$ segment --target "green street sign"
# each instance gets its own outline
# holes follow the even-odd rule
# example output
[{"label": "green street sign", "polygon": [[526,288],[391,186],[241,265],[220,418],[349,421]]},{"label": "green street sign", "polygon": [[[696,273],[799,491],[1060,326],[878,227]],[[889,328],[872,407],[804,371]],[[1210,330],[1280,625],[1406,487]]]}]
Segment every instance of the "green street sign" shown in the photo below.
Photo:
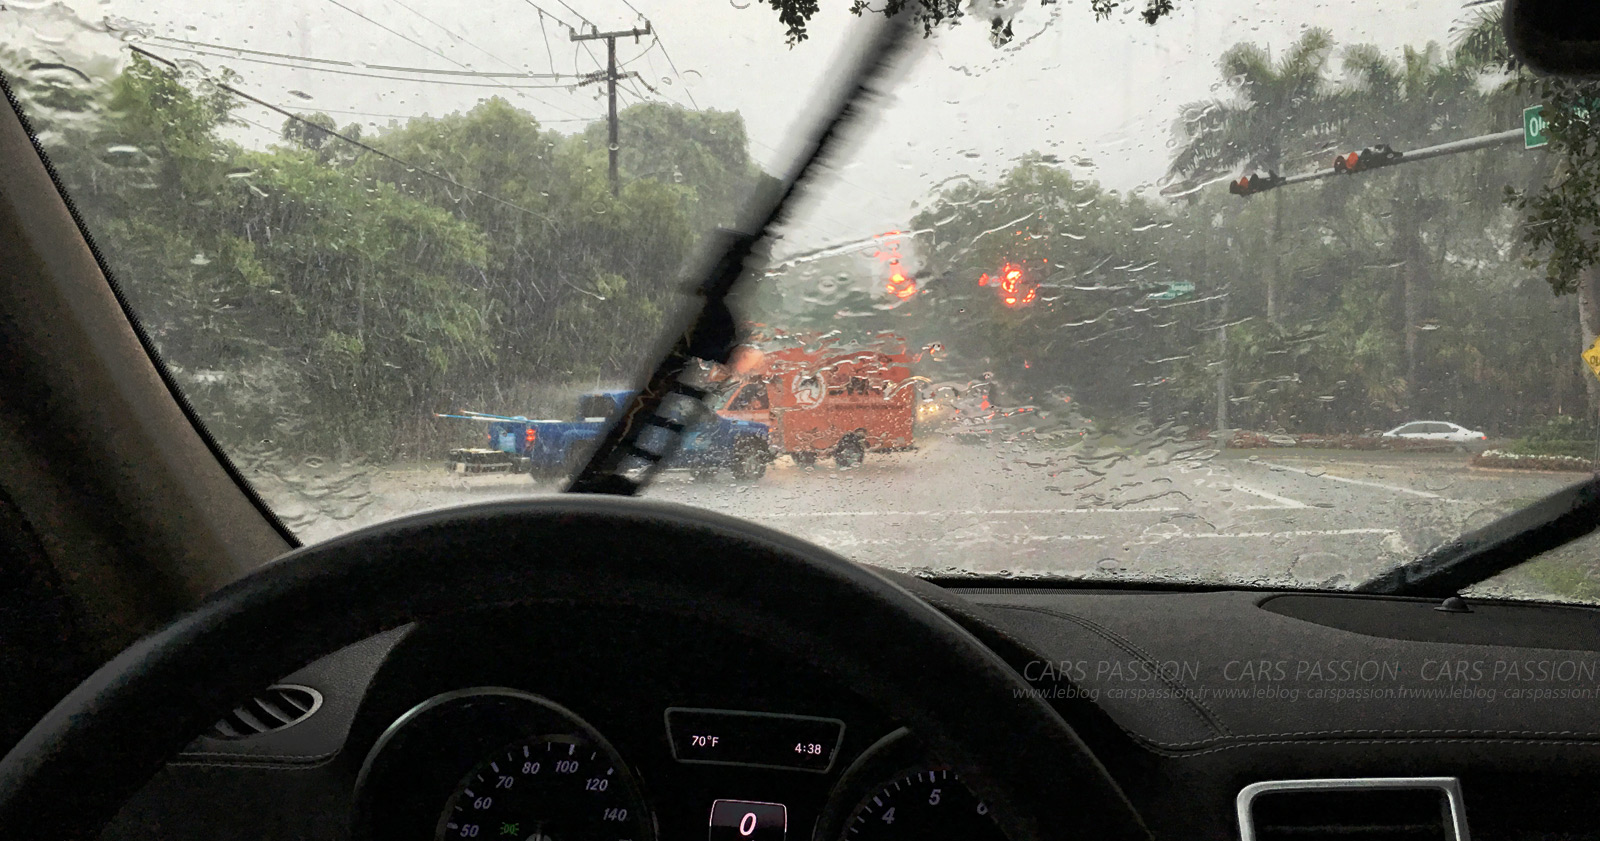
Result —
[{"label": "green street sign", "polygon": [[1185,295],[1192,294],[1195,288],[1192,282],[1183,281],[1169,282],[1168,288],[1160,292],[1152,293],[1146,296],[1151,299],[1162,301],[1174,300]]},{"label": "green street sign", "polygon": [[1545,132],[1547,124],[1542,114],[1543,105],[1537,105],[1523,109],[1525,149],[1530,149],[1542,147],[1548,145],[1548,138]]}]

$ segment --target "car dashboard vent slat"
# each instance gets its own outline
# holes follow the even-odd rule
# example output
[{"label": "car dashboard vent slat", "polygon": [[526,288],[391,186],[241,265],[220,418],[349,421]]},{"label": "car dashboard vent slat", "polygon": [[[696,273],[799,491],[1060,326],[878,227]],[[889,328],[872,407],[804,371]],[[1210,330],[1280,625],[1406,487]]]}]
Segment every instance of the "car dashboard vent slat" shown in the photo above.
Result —
[{"label": "car dashboard vent slat", "polygon": [[207,737],[224,740],[238,740],[284,729],[307,719],[321,707],[322,695],[311,687],[289,684],[283,684],[269,687],[237,706],[205,733]]},{"label": "car dashboard vent slat", "polygon": [[1242,789],[1236,802],[1241,841],[1413,841],[1469,841],[1459,783],[1454,777],[1289,780],[1257,783]]}]

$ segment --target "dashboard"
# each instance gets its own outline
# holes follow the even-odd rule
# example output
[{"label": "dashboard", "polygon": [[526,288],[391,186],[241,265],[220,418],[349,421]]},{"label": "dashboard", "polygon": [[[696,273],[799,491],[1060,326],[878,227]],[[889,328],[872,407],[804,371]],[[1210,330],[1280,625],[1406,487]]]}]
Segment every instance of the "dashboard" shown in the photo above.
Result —
[{"label": "dashboard", "polygon": [[[651,754],[647,767],[661,771],[661,779],[651,788],[612,741],[573,711],[543,697],[504,687],[474,687],[437,695],[409,711],[387,729],[365,761],[356,785],[353,832],[360,839],[434,839],[512,838],[529,841],[653,841],[660,837],[703,837],[710,841],[786,841],[790,836],[879,841],[902,838],[1004,839],[986,807],[960,780],[958,772],[927,757],[905,729],[897,729],[862,750],[844,773],[830,776],[847,728],[843,720],[781,713],[697,708],[667,708],[662,719],[673,763]],[[660,748],[655,739],[633,745],[649,753]],[[657,789],[673,798],[670,804],[650,794]],[[785,779],[784,771],[821,776]]]},{"label": "dashboard", "polygon": [[[536,841],[891,841],[903,838],[1005,841],[988,808],[962,783],[959,772],[925,751],[911,733],[869,706],[829,672],[770,643],[692,617],[574,607],[540,611],[537,616],[499,614],[395,632],[317,664],[315,677],[291,676],[285,683],[321,684],[322,707],[304,723],[244,741],[253,745],[204,736],[168,770],[167,781],[258,776],[276,786],[289,773],[320,777],[326,790],[345,790],[349,799],[324,798],[311,815],[289,817],[278,837],[345,837],[391,841],[491,838]],[[230,837],[227,813],[142,811],[136,801],[108,835],[116,837]]]},{"label": "dashboard", "polygon": [[[347,648],[283,680],[318,690],[322,703],[304,722],[244,739],[201,737],[128,803],[104,839],[529,839],[551,841],[1002,841],[996,817],[961,781],[961,769],[942,762],[891,716],[867,701],[841,676],[785,647],[781,631],[733,630],[704,617],[615,606],[565,605],[410,626]],[[1591,697],[1510,703],[1410,691],[1431,685],[1424,663],[1562,658],[1591,663],[1600,651],[1600,610],[1477,602],[1471,615],[1444,614],[1422,600],[1240,592],[1147,593],[988,588],[944,590],[923,584],[917,592],[963,622],[1047,695],[1133,800],[1156,838],[1240,838],[1235,808],[1242,793],[1281,780],[1448,779],[1470,835],[1480,839],[1600,839],[1590,806],[1600,785],[1600,726]],[[1382,703],[1302,694],[1221,692],[1240,678],[1224,667],[1192,674],[1140,671],[1162,691],[1131,693],[1092,663],[1254,663],[1287,657],[1314,662],[1375,658],[1399,664],[1396,692]],[[1293,821],[1313,813],[1305,799],[1259,796],[1257,812],[1290,828],[1261,838],[1322,838]],[[1335,799],[1339,821],[1382,811]]]}]

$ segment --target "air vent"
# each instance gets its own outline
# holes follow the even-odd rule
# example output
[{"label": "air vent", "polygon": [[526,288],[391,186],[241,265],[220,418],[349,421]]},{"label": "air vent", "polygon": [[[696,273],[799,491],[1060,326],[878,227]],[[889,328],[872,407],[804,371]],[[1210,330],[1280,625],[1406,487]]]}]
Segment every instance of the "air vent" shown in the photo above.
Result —
[{"label": "air vent", "polygon": [[206,732],[207,737],[226,740],[237,740],[283,729],[303,721],[317,711],[322,702],[322,696],[315,690],[301,685],[275,685],[256,695],[234,709]]},{"label": "air vent", "polygon": [[1241,841],[1469,841],[1459,783],[1456,778],[1426,778],[1321,779],[1262,782],[1245,787],[1236,798]]}]

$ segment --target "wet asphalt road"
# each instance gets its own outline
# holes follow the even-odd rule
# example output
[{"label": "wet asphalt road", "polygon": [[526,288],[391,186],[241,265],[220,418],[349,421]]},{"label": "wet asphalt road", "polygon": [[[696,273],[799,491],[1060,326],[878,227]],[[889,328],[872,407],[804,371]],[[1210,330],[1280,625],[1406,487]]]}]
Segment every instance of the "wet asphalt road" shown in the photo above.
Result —
[{"label": "wet asphalt road", "polygon": [[[1054,448],[1037,443],[973,445],[930,437],[914,452],[872,455],[858,468],[842,472],[826,462],[808,471],[780,458],[759,482],[693,481],[685,472],[667,472],[648,496],[704,507],[763,523],[818,543],[860,561],[923,572],[1228,581],[1290,586],[1337,586],[1363,579],[1544,494],[1584,478],[1584,474],[1493,471],[1470,468],[1466,453],[1414,454],[1273,449],[1217,452],[1200,443]],[[558,485],[510,475],[457,476],[436,466],[377,472],[353,517],[318,518],[300,529],[311,540],[410,511],[501,497],[554,492]]]}]

